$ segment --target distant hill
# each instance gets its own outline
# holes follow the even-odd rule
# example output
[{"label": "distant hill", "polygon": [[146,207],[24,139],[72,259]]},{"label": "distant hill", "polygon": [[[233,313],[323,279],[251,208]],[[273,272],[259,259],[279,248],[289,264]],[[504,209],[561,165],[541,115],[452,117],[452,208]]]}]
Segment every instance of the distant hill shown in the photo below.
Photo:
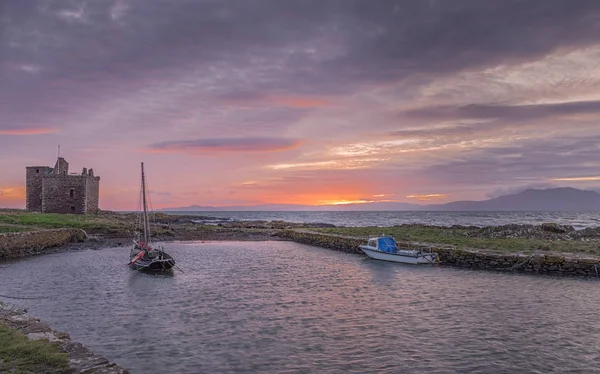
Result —
[{"label": "distant hill", "polygon": [[452,211],[600,211],[600,194],[596,192],[567,187],[565,188],[541,189],[528,189],[520,193],[502,196],[488,200],[480,201],[459,201],[442,204],[428,205],[421,210]]},{"label": "distant hill", "polygon": [[564,188],[542,189],[528,189],[522,192],[481,201],[458,201],[442,204],[431,204],[423,205],[407,203],[382,202],[376,203],[310,206],[304,205],[269,204],[250,206],[235,206],[219,207],[194,205],[186,207],[166,208],[161,211],[203,211],[207,212],[214,211],[583,211],[600,211],[600,193],[566,187]]}]

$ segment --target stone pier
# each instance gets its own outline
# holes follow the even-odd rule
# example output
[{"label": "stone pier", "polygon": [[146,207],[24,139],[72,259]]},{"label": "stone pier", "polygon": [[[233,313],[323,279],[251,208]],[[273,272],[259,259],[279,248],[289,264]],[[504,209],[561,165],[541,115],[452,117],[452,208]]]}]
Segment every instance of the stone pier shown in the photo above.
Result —
[{"label": "stone pier", "polygon": [[[402,248],[417,249],[428,252],[432,251],[438,253],[440,260],[440,265],[462,268],[484,270],[518,272],[542,274],[577,276],[600,277],[600,257],[591,255],[569,253],[551,252],[519,253],[493,251],[481,249],[463,249],[448,245],[440,245],[425,243],[399,241],[398,246]],[[303,230],[295,230],[282,230],[277,234],[282,238],[304,244],[364,255],[358,246],[367,242],[368,237],[353,237],[321,233]]]}]

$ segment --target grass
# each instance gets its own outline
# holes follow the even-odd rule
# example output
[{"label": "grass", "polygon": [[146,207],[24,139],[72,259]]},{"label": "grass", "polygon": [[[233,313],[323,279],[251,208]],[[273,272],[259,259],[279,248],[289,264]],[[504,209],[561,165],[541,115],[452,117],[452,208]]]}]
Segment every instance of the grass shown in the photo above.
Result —
[{"label": "grass", "polygon": [[[385,233],[393,236],[400,241],[410,241],[434,244],[444,244],[451,245],[461,248],[473,248],[514,252],[552,251],[561,252],[600,254],[600,243],[596,241],[543,240],[520,238],[490,238],[470,237],[466,235],[467,229],[451,228],[442,228],[418,226],[395,226],[393,227],[351,227],[329,228],[307,228],[313,231],[359,237],[366,237]],[[105,212],[95,215],[85,215],[37,213],[16,210],[0,210],[0,233],[49,228],[80,228],[91,234],[114,234],[118,236],[130,236],[135,230],[137,219],[136,214],[125,214]],[[174,225],[173,229],[154,225],[152,229],[153,236],[172,236],[176,234],[184,238],[189,234],[193,237],[196,231],[214,231],[235,232],[236,230],[261,232],[262,228],[245,227],[250,223],[238,224],[243,227],[225,227],[205,226],[192,224]],[[163,213],[156,213],[156,218],[165,221],[177,218]],[[276,229],[278,225],[270,224],[270,229]]]},{"label": "grass", "polygon": [[600,243],[596,242],[576,241],[560,241],[517,238],[478,238],[466,236],[466,230],[445,228],[417,227],[345,227],[343,228],[323,228],[313,229],[313,231],[342,235],[360,237],[366,237],[383,233],[394,236],[399,241],[411,241],[435,244],[444,244],[451,245],[461,248],[472,248],[516,252],[548,251],[580,253],[600,254]]},{"label": "grass", "polygon": [[[0,232],[20,231],[36,229],[63,228],[77,228],[87,230],[94,232],[115,233],[127,232],[132,229],[135,222],[128,214],[121,217],[102,215],[79,215],[73,214],[37,213],[33,213],[21,211],[6,211],[0,213]],[[10,226],[15,224],[12,231]]]},{"label": "grass", "polygon": [[0,233],[20,232],[25,231],[29,231],[32,230],[28,227],[13,226],[3,225],[0,222]]},{"label": "grass", "polygon": [[74,372],[69,368],[68,361],[68,354],[61,351],[56,343],[51,343],[47,340],[30,340],[23,334],[11,329],[6,325],[0,322],[0,372],[21,373],[67,373]]}]

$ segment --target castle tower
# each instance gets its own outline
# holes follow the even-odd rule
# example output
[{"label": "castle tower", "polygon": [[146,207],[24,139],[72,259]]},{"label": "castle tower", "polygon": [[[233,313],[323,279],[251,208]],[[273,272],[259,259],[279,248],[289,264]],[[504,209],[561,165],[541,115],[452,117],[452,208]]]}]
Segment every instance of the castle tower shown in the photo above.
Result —
[{"label": "castle tower", "polygon": [[62,157],[58,157],[54,168],[54,174],[57,175],[68,175],[69,165],[67,161]]},{"label": "castle tower", "polygon": [[53,169],[46,166],[33,166],[31,167],[26,167],[26,209],[30,211],[42,212],[42,186],[43,176],[51,174]]}]

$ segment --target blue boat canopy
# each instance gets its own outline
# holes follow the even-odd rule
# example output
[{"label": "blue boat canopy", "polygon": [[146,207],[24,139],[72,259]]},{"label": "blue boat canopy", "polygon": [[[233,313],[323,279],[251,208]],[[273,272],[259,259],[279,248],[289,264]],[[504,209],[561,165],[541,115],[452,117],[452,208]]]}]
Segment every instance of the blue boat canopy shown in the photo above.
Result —
[{"label": "blue boat canopy", "polygon": [[396,253],[397,251],[397,245],[395,241],[392,237],[382,237],[378,238],[378,249],[384,252],[391,253]]}]

